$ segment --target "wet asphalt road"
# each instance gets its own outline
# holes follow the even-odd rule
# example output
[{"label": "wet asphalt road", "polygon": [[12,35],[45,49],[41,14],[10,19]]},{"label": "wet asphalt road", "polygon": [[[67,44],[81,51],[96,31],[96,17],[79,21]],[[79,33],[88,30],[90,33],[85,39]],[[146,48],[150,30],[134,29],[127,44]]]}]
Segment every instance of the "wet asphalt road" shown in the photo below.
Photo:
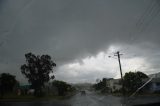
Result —
[{"label": "wet asphalt road", "polygon": [[120,97],[116,97],[109,95],[108,96],[98,95],[96,93],[92,92],[88,92],[90,91],[86,92],[86,95],[82,95],[82,97],[80,93],[76,95],[68,101],[71,103],[71,106],[121,106],[121,99]]},{"label": "wet asphalt road", "polygon": [[46,101],[39,101],[35,102],[6,102],[0,103],[0,106],[69,106],[61,103],[52,102],[48,101],[44,102]]},{"label": "wet asphalt road", "polygon": [[98,95],[96,93],[87,91],[86,94],[87,95],[82,95],[79,93],[76,94],[76,95],[69,99],[61,101],[42,101],[26,102],[2,102],[1,101],[0,106],[121,106],[121,98],[112,96],[108,95],[110,96],[106,96]]},{"label": "wet asphalt road", "polygon": [[[57,101],[53,100],[49,101],[42,101],[26,102],[0,102],[0,106],[122,106],[122,102],[123,102],[124,99],[120,97],[111,96],[111,95],[106,96],[102,95],[97,95],[96,93],[87,91],[86,94],[87,95],[82,95],[79,93],[76,94],[76,95],[69,99],[61,101]],[[160,101],[160,97],[151,98],[151,97],[142,98],[138,98],[138,100],[136,96],[136,98],[132,98],[130,102],[130,103],[126,104],[128,105],[123,105],[124,106],[130,106],[134,104],[140,103],[155,102]],[[127,99],[126,101],[128,101]]]}]

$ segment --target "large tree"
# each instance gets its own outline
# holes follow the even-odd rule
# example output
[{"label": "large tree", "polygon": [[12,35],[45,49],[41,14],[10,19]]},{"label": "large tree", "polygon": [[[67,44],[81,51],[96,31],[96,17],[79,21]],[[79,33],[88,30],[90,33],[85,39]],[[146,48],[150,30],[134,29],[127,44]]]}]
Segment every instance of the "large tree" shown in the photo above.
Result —
[{"label": "large tree", "polygon": [[146,78],[148,78],[148,76],[147,75],[143,73],[138,71],[139,72],[131,72],[125,73],[124,80],[124,87],[126,91],[131,93],[135,91],[141,86],[142,86],[143,82],[142,80]]},{"label": "large tree", "polygon": [[41,90],[45,83],[49,81],[50,79],[54,79],[54,75],[50,76],[50,73],[53,73],[53,67],[57,66],[56,65],[51,59],[52,58],[48,55],[37,56],[31,53],[27,53],[26,55],[25,53],[26,62],[27,63],[21,66],[21,70],[22,74],[23,74],[28,78],[28,82],[31,83],[32,86],[35,90],[35,95],[41,94]]},{"label": "large tree", "polygon": [[1,96],[5,95],[4,94],[4,93],[11,92],[12,92],[14,87],[17,83],[17,81],[14,75],[12,75],[8,73],[3,73],[1,74],[0,75],[0,86]]}]

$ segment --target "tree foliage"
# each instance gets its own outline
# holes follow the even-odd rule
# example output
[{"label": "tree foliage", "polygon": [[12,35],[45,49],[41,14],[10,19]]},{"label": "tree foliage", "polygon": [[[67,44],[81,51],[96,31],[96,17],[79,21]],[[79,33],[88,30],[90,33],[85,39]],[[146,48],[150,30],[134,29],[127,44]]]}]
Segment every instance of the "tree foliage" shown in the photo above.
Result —
[{"label": "tree foliage", "polygon": [[57,66],[56,65],[51,59],[52,58],[48,55],[37,56],[31,53],[27,53],[26,55],[25,53],[26,62],[27,63],[21,66],[21,70],[22,74],[24,74],[27,79],[28,77],[28,82],[31,83],[32,87],[34,88],[36,92],[35,93],[37,92],[41,92],[41,88],[43,87],[45,82],[47,82],[51,79],[54,79],[54,76],[51,76],[48,74],[53,73],[53,67]]},{"label": "tree foliage", "polygon": [[143,73],[138,71],[139,72],[131,72],[125,73],[124,80],[124,87],[127,92],[133,92],[137,90],[141,85],[142,87],[143,82],[142,79],[147,78],[149,77],[147,75]]},{"label": "tree foliage", "polygon": [[64,96],[66,92],[72,89],[72,86],[63,81],[60,81],[56,80],[52,82],[52,85],[56,87],[57,87],[58,91],[58,93],[60,96]]},{"label": "tree foliage", "polygon": [[15,77],[15,76],[12,75],[8,73],[2,73],[0,76],[0,89],[2,97],[3,95],[3,94],[8,92],[12,92],[15,85],[18,83]]},{"label": "tree foliage", "polygon": [[107,79],[105,78],[103,78],[102,81],[100,80],[97,82],[96,80],[97,83],[92,86],[97,90],[104,89],[106,87],[106,83]]}]

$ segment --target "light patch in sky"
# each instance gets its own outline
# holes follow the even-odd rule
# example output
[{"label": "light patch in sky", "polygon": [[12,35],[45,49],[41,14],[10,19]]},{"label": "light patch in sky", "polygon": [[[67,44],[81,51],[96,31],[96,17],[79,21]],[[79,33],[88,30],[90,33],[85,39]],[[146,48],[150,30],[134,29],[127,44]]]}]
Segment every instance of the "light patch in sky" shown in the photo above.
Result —
[{"label": "light patch in sky", "polygon": [[[63,80],[74,83],[77,82],[95,82],[96,79],[109,78],[120,78],[120,74],[118,61],[117,57],[111,58],[107,57],[112,53],[112,54],[114,57],[114,53],[111,52],[120,49],[113,45],[109,47],[109,48],[106,52],[102,51],[100,52],[95,56],[89,56],[80,60],[83,62],[75,62],[66,64],[59,68],[56,72],[56,74],[57,78]],[[124,58],[122,54],[121,59],[123,74],[124,76],[125,72],[134,71],[140,71],[144,72],[150,65],[151,64],[147,63],[145,59],[141,57]]]}]

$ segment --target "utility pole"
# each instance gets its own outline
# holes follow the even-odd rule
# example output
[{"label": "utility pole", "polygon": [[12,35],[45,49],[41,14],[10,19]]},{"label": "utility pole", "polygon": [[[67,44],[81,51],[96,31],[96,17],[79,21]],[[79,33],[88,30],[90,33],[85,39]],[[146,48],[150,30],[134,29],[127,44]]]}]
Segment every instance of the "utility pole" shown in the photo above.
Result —
[{"label": "utility pole", "polygon": [[118,51],[113,55],[118,57],[119,66],[120,70],[121,78],[123,80],[122,68],[121,67],[120,55],[123,55],[119,53],[121,52]]},{"label": "utility pole", "polygon": [[121,77],[122,89],[122,95],[124,96],[125,93],[124,88],[124,84],[122,71],[121,65],[120,56],[123,55],[119,53],[121,52],[117,51],[114,55],[115,56],[119,57],[118,58],[119,65]]}]

